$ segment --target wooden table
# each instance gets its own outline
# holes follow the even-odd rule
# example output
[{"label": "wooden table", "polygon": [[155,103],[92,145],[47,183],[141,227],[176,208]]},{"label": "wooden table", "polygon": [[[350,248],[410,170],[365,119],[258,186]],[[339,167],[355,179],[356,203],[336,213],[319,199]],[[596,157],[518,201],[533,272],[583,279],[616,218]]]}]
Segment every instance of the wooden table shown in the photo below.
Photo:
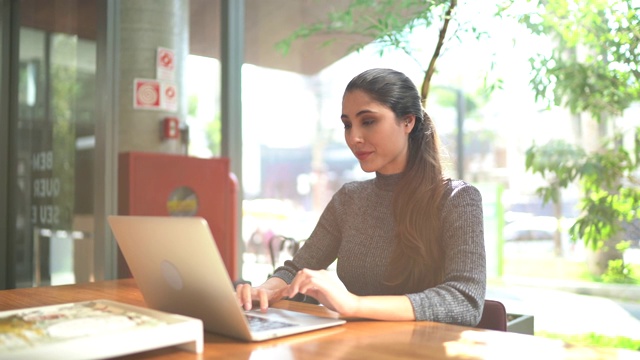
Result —
[{"label": "wooden table", "polygon": [[[198,355],[175,348],[168,348],[141,353],[125,357],[129,359],[335,359],[492,359],[541,359],[545,360],[560,359],[640,359],[640,352],[611,349],[571,346],[560,341],[534,336],[485,330],[430,322],[389,322],[361,321],[350,321],[341,326],[258,343],[246,343],[205,332],[205,349],[203,354]],[[0,291],[0,311],[31,307],[100,299],[107,299],[144,307],[144,301],[133,279],[125,279],[83,284],[7,290]],[[286,301],[281,301],[274,306],[325,316],[338,316],[322,306]]]}]

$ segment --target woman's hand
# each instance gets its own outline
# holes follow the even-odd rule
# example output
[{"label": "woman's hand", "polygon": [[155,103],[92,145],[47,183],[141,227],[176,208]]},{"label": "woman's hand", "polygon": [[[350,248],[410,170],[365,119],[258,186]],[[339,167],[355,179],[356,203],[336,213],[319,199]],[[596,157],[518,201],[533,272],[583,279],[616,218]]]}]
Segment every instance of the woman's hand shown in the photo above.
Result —
[{"label": "woman's hand", "polygon": [[246,310],[251,310],[253,306],[254,301],[259,303],[261,311],[266,311],[270,304],[285,297],[288,289],[286,282],[278,278],[272,277],[258,287],[253,287],[248,284],[239,284],[236,288],[236,296],[240,305]]},{"label": "woman's hand", "polygon": [[312,297],[328,308],[339,313],[344,316],[352,316],[356,314],[359,306],[359,297],[349,292],[341,283],[337,282],[330,272],[323,270],[316,271],[314,270],[304,269],[299,271],[287,290],[286,296],[293,298],[296,294],[301,293]]}]

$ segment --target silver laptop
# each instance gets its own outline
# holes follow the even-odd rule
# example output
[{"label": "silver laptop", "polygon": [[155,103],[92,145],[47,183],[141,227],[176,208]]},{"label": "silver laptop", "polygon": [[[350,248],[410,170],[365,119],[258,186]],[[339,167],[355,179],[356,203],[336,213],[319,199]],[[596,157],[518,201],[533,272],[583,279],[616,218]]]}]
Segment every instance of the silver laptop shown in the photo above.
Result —
[{"label": "silver laptop", "polygon": [[233,285],[205,219],[196,217],[109,216],[108,220],[117,242],[147,305],[151,308],[201,319],[207,331],[247,341],[259,341],[344,324],[344,320],[340,319],[319,317],[281,309],[269,308],[265,314],[259,310],[244,311],[237,302]]}]

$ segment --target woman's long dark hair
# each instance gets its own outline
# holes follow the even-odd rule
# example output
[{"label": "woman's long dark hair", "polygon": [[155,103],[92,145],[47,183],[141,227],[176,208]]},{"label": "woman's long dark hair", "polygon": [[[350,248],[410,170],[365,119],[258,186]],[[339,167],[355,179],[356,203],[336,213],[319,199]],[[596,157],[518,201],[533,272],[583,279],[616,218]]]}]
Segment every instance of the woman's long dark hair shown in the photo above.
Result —
[{"label": "woman's long dark hair", "polygon": [[444,258],[440,236],[440,206],[446,183],[443,174],[439,150],[439,141],[432,120],[423,109],[419,93],[411,80],[403,73],[390,69],[370,69],[352,79],[345,89],[345,94],[356,90],[363,91],[376,101],[392,110],[398,122],[402,122],[407,115],[415,115],[415,124],[409,136],[408,157],[406,167],[394,193],[393,204],[396,244],[389,263],[385,280],[387,284],[415,292],[440,284],[443,278]]}]

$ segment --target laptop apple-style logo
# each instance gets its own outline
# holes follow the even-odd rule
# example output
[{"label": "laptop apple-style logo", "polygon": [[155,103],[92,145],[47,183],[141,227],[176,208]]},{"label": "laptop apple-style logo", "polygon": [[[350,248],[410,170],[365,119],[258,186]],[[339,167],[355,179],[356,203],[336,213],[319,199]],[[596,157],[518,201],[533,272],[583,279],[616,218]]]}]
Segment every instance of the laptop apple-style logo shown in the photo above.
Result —
[{"label": "laptop apple-style logo", "polygon": [[183,281],[181,276],[177,268],[169,261],[165,259],[161,263],[161,270],[164,277],[167,282],[173,289],[177,290],[181,290],[183,287]]}]

